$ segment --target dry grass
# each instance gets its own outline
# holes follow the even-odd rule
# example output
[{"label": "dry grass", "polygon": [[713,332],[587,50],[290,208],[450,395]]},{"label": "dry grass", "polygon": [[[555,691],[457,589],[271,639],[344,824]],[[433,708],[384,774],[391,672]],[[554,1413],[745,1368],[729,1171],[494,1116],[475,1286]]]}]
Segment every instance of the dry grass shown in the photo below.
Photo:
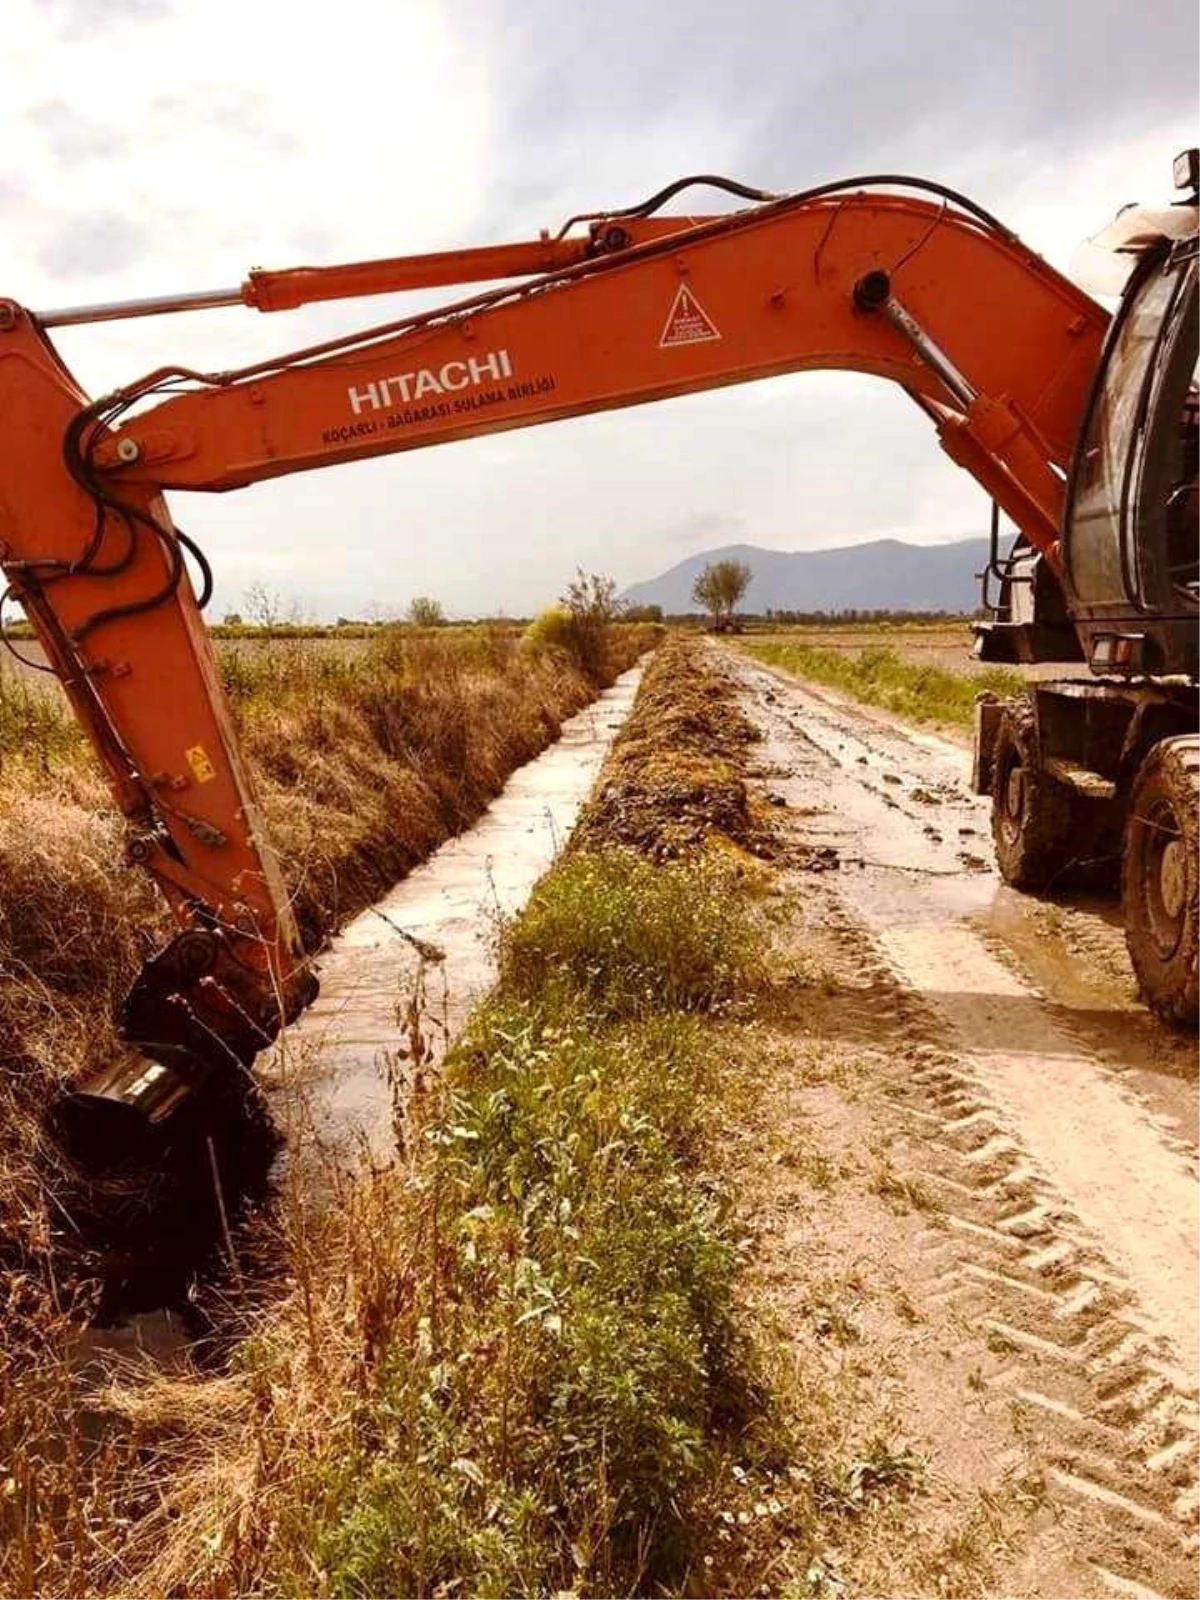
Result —
[{"label": "dry grass", "polygon": [[[246,753],[310,948],[450,836],[473,823],[512,771],[556,738],[562,719],[588,703],[598,685],[564,654],[523,652],[515,629],[481,628],[420,633],[386,630],[365,650],[343,658],[290,640],[224,656],[224,667]],[[169,929],[146,877],[121,867],[121,821],[105,804],[104,788],[75,730],[41,695],[8,700],[14,718],[21,703],[32,708],[29,725],[10,745],[0,781],[0,1091],[8,1100],[0,1138],[0,1173],[23,1189],[31,1121],[53,1086],[99,1063],[112,1049],[111,1012],[150,949]],[[647,629],[616,629],[602,682],[629,665],[651,640]],[[0,1201],[0,1260],[23,1230],[6,1226]]]},{"label": "dry grass", "polygon": [[[748,1164],[762,1161],[745,1115],[778,1116],[763,1058],[771,1036],[743,1005],[764,981],[765,922],[744,846],[758,839],[743,779],[750,740],[729,683],[703,645],[665,651],[652,668],[580,837],[503,939],[503,985],[434,1083],[398,1052],[394,1066],[396,1150],[390,1166],[349,1173],[312,1139],[294,1142],[275,1234],[258,1245],[287,1264],[270,1304],[251,1312],[219,1375],[118,1373],[107,1386],[70,1380],[60,1320],[58,1358],[0,1370],[0,1398],[26,1408],[6,1440],[18,1469],[0,1505],[0,1593],[216,1595],[755,1593],[841,1594],[838,1550],[872,1526],[882,1504],[902,1502],[920,1486],[921,1461],[887,1436],[857,1434],[821,1373],[798,1368],[786,1339],[740,1305],[748,1240],[736,1211]],[[851,1318],[831,1284],[812,1285],[808,1313],[826,1343],[854,1352]],[[785,1425],[771,1395],[786,1397]]]},{"label": "dry grass", "polygon": [[[736,861],[652,867],[606,851],[576,851],[542,889],[531,921],[508,934],[505,986],[435,1085],[397,1063],[397,1153],[393,1165],[349,1178],[310,1141],[293,1146],[276,1250],[289,1270],[270,1307],[253,1315],[222,1376],[153,1381],[126,1373],[105,1389],[71,1386],[66,1359],[36,1363],[36,1429],[7,1440],[20,1467],[6,1515],[3,1592],[142,1593],[620,1592],[653,1582],[684,1583],[693,1526],[686,1513],[753,1388],[746,1349],[729,1317],[736,1253],[720,1188],[698,1175],[725,1060],[697,1023],[756,969],[757,943]],[[573,929],[579,961],[555,961],[566,929]],[[85,1436],[106,1440],[104,1454],[81,1464]],[[547,995],[536,973],[558,965],[563,980]],[[53,1422],[53,1392],[73,1397]],[[56,1456],[64,1441],[75,1462],[69,1473]],[[16,1373],[12,1396],[35,1391]]]},{"label": "dry grass", "polygon": [[280,850],[299,919],[309,944],[371,900],[449,837],[473,823],[512,771],[555,740],[563,719],[586,705],[599,685],[630,664],[651,640],[649,630],[612,629],[605,668],[591,677],[567,653],[524,650],[515,629],[487,627],[457,630],[386,630],[364,650],[347,657],[307,650],[303,641],[283,641],[268,652],[227,650],[222,662],[270,829]]},{"label": "dry grass", "polygon": [[295,1151],[281,1224],[290,1275],[287,1289],[235,1350],[228,1374],[212,1383],[115,1386],[106,1401],[149,1454],[142,1511],[117,1562],[94,1570],[99,1587],[141,1594],[621,1593],[685,1587],[702,1523],[691,1514],[711,1475],[763,1407],[751,1351],[732,1314],[737,1253],[728,1192],[704,1169],[727,1058],[701,1023],[757,982],[760,925],[743,867],[720,853],[658,867],[620,847],[572,850],[502,940],[502,982],[435,1083],[397,1060],[396,1160],[348,1179],[310,1144]]},{"label": "dry grass", "polygon": [[[40,1116],[57,1085],[111,1056],[113,1008],[168,923],[147,879],[120,866],[122,830],[80,736],[55,700],[4,680],[1,710],[7,737],[0,777],[0,1300],[5,1335],[0,1358],[0,1594],[96,1592],[132,1559],[131,1531],[156,1496],[136,1478],[142,1440],[155,1432],[147,1414],[113,1429],[78,1366],[78,1286],[73,1286],[45,1176],[55,1157],[43,1147]],[[225,670],[246,751],[310,945],[479,814],[513,769],[555,739],[561,722],[653,642],[652,629],[613,628],[601,674],[589,676],[566,654],[525,650],[515,629],[485,627],[437,631],[389,630],[346,657],[287,640],[224,653]],[[300,1266],[317,1223],[306,1218],[304,1240],[287,1242]],[[204,1407],[221,1391],[188,1386],[189,1399]],[[174,1446],[156,1449],[157,1470],[171,1470]]]}]

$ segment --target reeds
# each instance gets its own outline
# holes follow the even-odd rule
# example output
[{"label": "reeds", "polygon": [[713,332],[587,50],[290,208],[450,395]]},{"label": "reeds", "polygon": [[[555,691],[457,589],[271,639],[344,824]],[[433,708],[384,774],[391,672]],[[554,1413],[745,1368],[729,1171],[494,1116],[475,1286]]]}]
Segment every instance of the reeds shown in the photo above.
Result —
[{"label": "reeds", "polygon": [[[124,1388],[120,1405],[98,1393],[95,1373],[81,1373],[78,1334],[86,1289],[70,1282],[49,1246],[53,1201],[40,1115],[58,1085],[104,1060],[114,1047],[112,1011],[143,960],[169,927],[147,878],[120,865],[122,832],[82,738],[53,689],[31,688],[6,674],[0,681],[0,1201],[0,1594],[97,1593],[148,1556],[134,1536],[162,1495],[140,1472],[149,1446],[162,1484],[194,1459],[163,1417],[172,1407],[138,1383]],[[426,633],[384,629],[365,642],[239,641],[223,649],[223,668],[249,762],[310,946],[479,814],[512,771],[554,739],[562,719],[589,702],[600,683],[561,651],[523,649],[515,628],[484,626]],[[335,1232],[371,1201],[357,1190],[332,1214],[293,1207],[273,1248],[305,1284],[310,1326],[324,1297],[343,1295],[345,1286],[317,1281],[311,1264],[325,1258]],[[243,1392],[185,1383],[189,1403],[206,1417],[206,1449],[226,1425],[241,1430]],[[651,629],[614,629],[605,677],[629,665],[654,639]],[[229,1471],[262,1471],[237,1457]],[[307,1352],[300,1363],[315,1383]]]}]

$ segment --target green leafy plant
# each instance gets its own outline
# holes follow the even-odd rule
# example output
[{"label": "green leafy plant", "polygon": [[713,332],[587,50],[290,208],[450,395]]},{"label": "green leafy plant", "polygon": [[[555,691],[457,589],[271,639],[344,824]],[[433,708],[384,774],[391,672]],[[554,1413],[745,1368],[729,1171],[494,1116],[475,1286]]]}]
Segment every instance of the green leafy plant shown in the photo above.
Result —
[{"label": "green leafy plant", "polygon": [[932,721],[967,727],[972,723],[975,699],[980,692],[989,691],[1002,697],[1021,692],[1025,683],[1019,672],[994,666],[975,674],[958,674],[939,667],[906,662],[891,647],[873,646],[853,653],[803,644],[756,639],[742,644],[746,651],[763,662],[842,690],[855,698],[917,721]]}]

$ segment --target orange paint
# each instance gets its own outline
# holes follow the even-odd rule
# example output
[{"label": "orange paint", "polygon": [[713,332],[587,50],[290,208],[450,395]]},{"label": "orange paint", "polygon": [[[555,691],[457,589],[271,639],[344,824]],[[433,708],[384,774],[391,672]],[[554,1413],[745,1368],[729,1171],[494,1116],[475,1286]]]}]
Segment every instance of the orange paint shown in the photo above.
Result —
[{"label": "orange paint", "polygon": [[[849,369],[894,381],[924,404],[949,455],[973,474],[1037,547],[1056,560],[1066,473],[1108,320],[1103,310],[1017,241],[943,206],[889,194],[863,193],[773,203],[718,218],[633,219],[594,225],[587,237],[252,276],[242,290],[247,304],[274,311],[310,300],[538,273],[514,285],[344,341],[202,380],[92,441],[103,493],[158,523],[161,538],[137,521],[128,563],[110,576],[49,571],[37,562],[76,560],[94,530],[95,501],[64,466],[63,435],[87,401],[26,311],[0,301],[0,558],[105,767],[142,859],[183,923],[214,917],[238,958],[266,984],[290,985],[303,967],[299,941],[239,751],[208,636],[187,578],[161,604],[78,633],[88,617],[156,594],[167,580],[172,529],[164,489],[227,490],[283,475],[807,369]],[[869,271],[890,273],[892,292],[965,378],[978,398],[964,405],[887,319],[855,307],[854,287]],[[129,547],[129,524],[110,509],[95,560],[113,566]]]}]

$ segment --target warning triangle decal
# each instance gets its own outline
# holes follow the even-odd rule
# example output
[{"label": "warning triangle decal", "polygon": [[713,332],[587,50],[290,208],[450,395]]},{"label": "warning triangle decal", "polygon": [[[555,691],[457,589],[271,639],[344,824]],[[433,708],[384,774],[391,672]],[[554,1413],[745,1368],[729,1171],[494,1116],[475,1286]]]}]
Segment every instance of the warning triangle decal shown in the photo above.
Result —
[{"label": "warning triangle decal", "polygon": [[685,285],[680,285],[660,339],[660,348],[717,340],[721,339],[721,334],[709,316],[702,309],[691,290]]}]

